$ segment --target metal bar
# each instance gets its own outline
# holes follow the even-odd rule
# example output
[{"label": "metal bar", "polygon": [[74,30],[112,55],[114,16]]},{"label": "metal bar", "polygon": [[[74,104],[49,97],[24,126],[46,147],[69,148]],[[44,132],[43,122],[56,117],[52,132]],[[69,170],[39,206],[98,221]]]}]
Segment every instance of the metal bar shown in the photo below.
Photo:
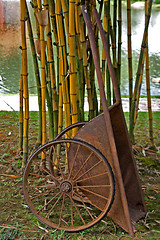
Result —
[{"label": "metal bar", "polygon": [[121,102],[120,96],[118,88],[117,80],[116,79],[114,70],[113,65],[112,65],[110,56],[108,48],[107,43],[102,25],[100,20],[96,9],[94,9],[93,12],[94,16],[96,20],[97,25],[100,32],[103,45],[107,61],[108,67],[112,82],[113,86],[113,89],[115,94],[116,102]]},{"label": "metal bar", "polygon": [[[98,80],[99,88],[102,101],[105,123],[108,136],[112,155],[116,177],[117,177],[120,190],[121,198],[124,212],[128,227],[128,231],[131,236],[134,236],[133,229],[129,212],[128,205],[125,192],[123,181],[121,173],[119,161],[115,142],[114,137],[111,121],[109,112],[106,98],[104,89],[102,76],[101,74],[98,56],[97,50],[96,46],[93,32],[91,23],[88,15],[86,6],[84,4],[82,7],[82,11],[85,22],[88,30],[88,34],[91,46],[96,72]],[[95,13],[96,11],[93,13],[96,15]],[[98,19],[98,15],[97,13],[97,17]],[[102,34],[103,36],[103,32],[101,32]]]}]

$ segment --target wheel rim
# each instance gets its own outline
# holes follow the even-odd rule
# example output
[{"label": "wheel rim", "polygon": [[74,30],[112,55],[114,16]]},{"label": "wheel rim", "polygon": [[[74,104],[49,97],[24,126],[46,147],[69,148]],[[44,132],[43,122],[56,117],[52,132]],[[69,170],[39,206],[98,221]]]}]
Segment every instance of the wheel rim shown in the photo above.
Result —
[{"label": "wheel rim", "polygon": [[[102,154],[92,146],[79,140],[65,139],[54,141],[44,145],[34,152],[27,163],[23,178],[23,189],[25,198],[28,205],[35,216],[42,222],[51,227],[72,232],[83,230],[97,223],[110,209],[114,198],[114,180],[112,171],[108,162]],[[49,168],[53,160],[54,162],[52,172]],[[41,156],[43,156],[43,161],[41,157]]]}]

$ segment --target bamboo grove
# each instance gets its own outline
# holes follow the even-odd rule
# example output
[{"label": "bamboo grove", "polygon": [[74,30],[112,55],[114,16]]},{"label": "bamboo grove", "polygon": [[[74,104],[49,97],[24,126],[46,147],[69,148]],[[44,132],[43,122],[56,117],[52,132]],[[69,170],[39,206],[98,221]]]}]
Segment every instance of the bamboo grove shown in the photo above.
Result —
[{"label": "bamboo grove", "polygon": [[[19,119],[20,125],[19,140],[19,147],[23,154],[23,169],[28,157],[29,101],[28,79],[27,58],[27,39],[29,38],[33,60],[35,79],[37,90],[37,94],[39,110],[39,132],[37,137],[39,145],[43,144],[50,140],[53,140],[63,128],[79,121],[90,120],[103,111],[101,101],[99,102],[100,97],[95,74],[95,68],[86,29],[81,10],[81,5],[86,3],[94,29],[95,38],[99,54],[99,58],[108,104],[111,105],[114,101],[114,96],[104,51],[101,44],[97,27],[92,12],[95,7],[97,8],[101,17],[106,36],[106,40],[108,44],[112,58],[112,62],[120,91],[121,75],[121,52],[123,15],[122,14],[122,0],[103,0],[99,1],[93,0],[86,1],[74,0],[32,0],[30,13],[25,0],[20,0],[21,42],[22,57],[21,64],[20,91],[20,112]],[[149,120],[149,127],[151,146],[153,143],[152,118],[150,88],[149,73],[148,38],[148,29],[151,12],[152,0],[145,1],[145,22],[144,31],[137,72],[136,77],[135,86],[133,86],[132,55],[131,22],[131,5],[130,0],[127,0],[127,23],[128,59],[128,76],[130,123],[129,131],[131,140],[133,143],[134,135],[134,127],[136,123],[139,99],[144,65],[146,66],[146,78]],[[85,118],[85,100],[89,107],[88,116]],[[72,131],[72,135],[76,134],[76,128]],[[34,12],[34,18],[30,17]]]}]

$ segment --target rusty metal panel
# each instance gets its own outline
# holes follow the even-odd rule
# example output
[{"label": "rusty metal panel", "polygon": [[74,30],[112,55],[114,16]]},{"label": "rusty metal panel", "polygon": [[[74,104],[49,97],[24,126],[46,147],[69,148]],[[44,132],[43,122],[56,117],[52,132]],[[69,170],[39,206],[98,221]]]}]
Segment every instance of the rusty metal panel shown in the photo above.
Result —
[{"label": "rusty metal panel", "polygon": [[[132,151],[131,145],[129,140],[128,133],[126,125],[121,107],[121,103],[119,105],[109,108],[112,126],[118,155],[120,166],[119,170],[122,175],[128,206],[125,207],[129,209],[129,211],[132,224],[141,218],[145,216],[146,212],[146,208],[139,178],[135,160]],[[124,212],[120,191],[119,181],[118,180],[117,175],[115,175],[114,164],[111,151],[107,133],[105,125],[104,114],[101,114],[89,122],[85,124],[85,126],[81,128],[77,134],[76,133],[75,139],[79,139],[87,142],[92,145],[102,153],[106,157],[112,168],[115,176],[115,196],[113,204],[108,214],[111,219],[129,233],[129,230]],[[135,227],[136,226],[132,225],[133,231],[135,231]],[[98,170],[103,172],[103,168]],[[101,205],[101,203],[98,204]]]}]

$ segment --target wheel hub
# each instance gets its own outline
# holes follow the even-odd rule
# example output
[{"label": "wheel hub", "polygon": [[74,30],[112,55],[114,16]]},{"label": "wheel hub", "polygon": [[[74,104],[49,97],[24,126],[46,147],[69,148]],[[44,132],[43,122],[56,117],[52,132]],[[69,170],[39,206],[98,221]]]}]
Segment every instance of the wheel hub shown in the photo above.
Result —
[{"label": "wheel hub", "polygon": [[63,181],[60,186],[60,188],[61,192],[66,193],[70,193],[72,190],[72,184],[68,181]]}]

